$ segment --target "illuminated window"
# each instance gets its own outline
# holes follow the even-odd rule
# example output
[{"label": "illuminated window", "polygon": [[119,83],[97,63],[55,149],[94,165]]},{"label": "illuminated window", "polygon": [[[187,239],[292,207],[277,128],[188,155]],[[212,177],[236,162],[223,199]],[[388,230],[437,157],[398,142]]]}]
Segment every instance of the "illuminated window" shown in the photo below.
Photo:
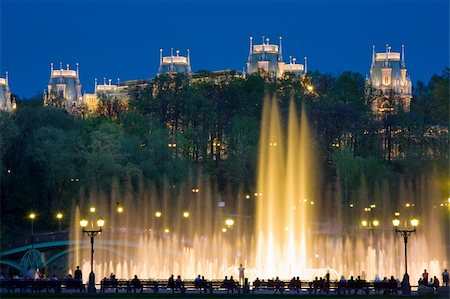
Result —
[{"label": "illuminated window", "polygon": [[390,81],[390,77],[388,76],[384,76],[383,80],[384,84],[385,85],[389,85]]}]

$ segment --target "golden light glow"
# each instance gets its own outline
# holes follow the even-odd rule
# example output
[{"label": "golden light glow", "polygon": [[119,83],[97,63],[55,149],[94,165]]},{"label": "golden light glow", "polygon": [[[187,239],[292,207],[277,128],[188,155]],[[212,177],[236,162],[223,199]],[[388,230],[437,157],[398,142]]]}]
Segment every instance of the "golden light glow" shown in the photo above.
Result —
[{"label": "golden light glow", "polygon": [[406,203],[405,205],[406,207],[410,207],[411,206],[410,203]]},{"label": "golden light glow", "polygon": [[370,208],[375,208],[376,206],[377,205],[374,204],[370,205]]},{"label": "golden light glow", "polygon": [[29,214],[29,218],[33,220],[34,219],[36,218],[36,214],[32,212],[32,213]]},{"label": "golden light glow", "polygon": [[166,233],[169,233],[170,232],[169,228],[168,228],[164,229],[165,234]]},{"label": "golden light glow", "polygon": [[160,211],[156,211],[158,212],[155,212],[155,216],[158,218],[159,218],[163,215],[162,214]]},{"label": "golden light glow", "polygon": [[229,218],[225,220],[225,224],[230,227],[234,225],[234,220]]},{"label": "golden light glow", "polygon": [[99,218],[97,221],[97,225],[100,227],[103,227],[105,223],[105,220],[103,218]]},{"label": "golden light glow", "polygon": [[398,227],[400,224],[400,220],[396,218],[392,220],[393,225],[396,227]]},{"label": "golden light glow", "polygon": [[90,207],[90,212],[93,213],[97,210],[96,209],[95,207]]},{"label": "golden light glow", "polygon": [[419,222],[420,221],[416,218],[414,218],[410,220],[411,225],[414,227],[418,226]]},{"label": "golden light glow", "polygon": [[190,215],[188,211],[186,211],[183,213],[183,217],[185,218],[188,218]]},{"label": "golden light glow", "polygon": [[374,225],[372,226],[376,226],[375,227],[379,225],[379,221],[377,220],[373,220],[372,224]]},{"label": "golden light glow", "polygon": [[245,197],[246,199],[250,199],[250,195],[246,195]]},{"label": "golden light glow", "polygon": [[192,191],[194,193],[199,193],[199,188],[193,188]]},{"label": "golden light glow", "polygon": [[350,208],[353,208],[354,206],[355,205],[351,203],[350,205],[349,203]]},{"label": "golden light glow", "polygon": [[311,201],[310,204],[313,205],[314,205],[314,201]]},{"label": "golden light glow", "polygon": [[222,232],[226,233],[225,232],[228,230],[226,228],[222,228]]},{"label": "golden light glow", "polygon": [[394,215],[396,216],[400,216],[400,213],[399,212],[395,212]]},{"label": "golden light glow", "polygon": [[365,220],[362,220],[361,223],[362,226],[366,227],[368,224],[369,223]]},{"label": "golden light glow", "polygon": [[117,208],[117,212],[120,213],[121,213],[125,210],[124,209],[122,206],[118,206]]},{"label": "golden light glow", "polygon": [[57,213],[56,216],[57,219],[62,219],[63,218],[63,214],[61,213]]},{"label": "golden light glow", "polygon": [[307,85],[307,90],[310,92],[312,92],[314,89],[313,85]]},{"label": "golden light glow", "polygon": [[80,221],[80,226],[84,228],[85,226],[86,228],[88,224],[88,220],[84,219],[83,219],[81,220]]},{"label": "golden light glow", "polygon": [[448,197],[448,202],[450,205],[450,197]]}]

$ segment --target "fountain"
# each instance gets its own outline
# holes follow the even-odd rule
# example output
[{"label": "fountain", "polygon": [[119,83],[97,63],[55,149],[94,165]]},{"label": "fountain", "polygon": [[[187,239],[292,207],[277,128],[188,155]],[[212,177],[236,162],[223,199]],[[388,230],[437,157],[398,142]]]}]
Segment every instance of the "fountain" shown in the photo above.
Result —
[{"label": "fountain", "polygon": [[[120,193],[116,185],[110,195],[92,191],[89,198],[81,200],[80,207],[73,210],[75,222],[72,231],[81,231],[77,224],[80,214],[86,216],[89,205],[94,205],[107,222],[104,233],[96,239],[95,268],[97,280],[115,273],[118,278],[129,278],[136,274],[141,278],[167,279],[173,273],[189,280],[200,274],[210,279],[233,275],[237,276],[238,265],[242,263],[247,268],[246,274],[250,279],[279,277],[285,280],[297,275],[302,279],[312,279],[329,271],[332,279],[337,279],[341,276],[362,275],[372,281],[376,275],[401,277],[404,271],[403,240],[395,234],[391,223],[394,211],[399,211],[403,217],[419,216],[421,220],[417,233],[409,239],[409,269],[412,285],[425,268],[433,275],[439,275],[448,264],[448,212],[432,203],[443,196],[436,190],[437,175],[433,174],[423,178],[406,178],[400,183],[386,179],[369,188],[362,175],[357,202],[350,205],[344,199],[339,177],[333,182],[321,185],[319,167],[315,160],[314,138],[310,132],[306,114],[303,108],[299,118],[296,105],[291,100],[287,124],[283,123],[276,99],[265,98],[260,137],[257,189],[254,194],[248,195],[241,192],[235,199],[230,191],[219,198],[217,188],[206,178],[190,176],[182,186],[167,185],[163,192],[157,194],[154,187],[141,183],[138,191]],[[79,263],[84,273],[90,273],[88,241],[85,237],[84,242],[75,246],[68,260],[72,270]],[[363,227],[359,224],[362,217],[377,218],[379,227]],[[117,201],[124,207],[124,213],[116,213]],[[234,226],[224,224],[227,217],[235,220]],[[75,233],[72,238],[77,241],[82,235]],[[372,205],[370,212],[363,210]]]}]

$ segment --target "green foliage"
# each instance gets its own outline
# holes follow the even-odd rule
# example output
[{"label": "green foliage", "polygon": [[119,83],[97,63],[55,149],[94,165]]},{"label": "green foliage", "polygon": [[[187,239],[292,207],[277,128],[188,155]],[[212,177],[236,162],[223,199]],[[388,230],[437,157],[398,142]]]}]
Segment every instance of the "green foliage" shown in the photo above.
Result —
[{"label": "green foliage", "polygon": [[[302,78],[288,74],[272,82],[258,75],[250,75],[244,78],[211,74],[209,79],[195,78],[191,80],[184,76],[160,76],[145,84],[137,84],[129,88],[130,99],[127,110],[111,98],[102,98],[98,115],[86,118],[75,118],[60,109],[29,104],[43,102],[36,97],[33,102],[21,101],[13,114],[0,113],[0,146],[2,241],[24,228],[24,213],[38,207],[42,217],[46,216],[51,218],[55,209],[70,210],[72,202],[77,201],[80,191],[100,190],[107,194],[113,186],[138,188],[139,182],[154,185],[160,192],[169,185],[180,186],[192,170],[199,171],[220,190],[243,190],[250,193],[255,189],[259,135],[263,98],[275,94],[280,104],[282,119],[286,121],[290,100],[294,100],[298,109],[305,108],[309,119],[325,185],[339,178],[344,202],[348,203],[358,198],[358,191],[364,183],[370,191],[387,177],[398,179],[399,175],[417,176],[432,169],[448,177],[442,165],[448,165],[448,133],[441,129],[448,126],[448,68],[442,76],[433,76],[428,84],[418,83],[409,113],[401,113],[377,122],[364,100],[364,79],[359,73],[345,72],[338,76],[316,72]],[[391,136],[400,153],[391,161],[386,161],[383,130],[388,127],[392,129]],[[57,223],[41,223],[46,230]]]}]

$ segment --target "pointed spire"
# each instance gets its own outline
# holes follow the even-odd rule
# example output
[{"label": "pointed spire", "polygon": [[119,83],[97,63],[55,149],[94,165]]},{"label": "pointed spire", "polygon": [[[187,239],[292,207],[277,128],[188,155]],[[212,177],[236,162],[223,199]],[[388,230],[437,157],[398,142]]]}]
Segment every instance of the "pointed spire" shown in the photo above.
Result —
[{"label": "pointed spire", "polygon": [[94,92],[97,92],[97,78],[95,78],[94,88]]},{"label": "pointed spire", "polygon": [[289,56],[289,63],[292,64],[292,56]]},{"label": "pointed spire", "polygon": [[54,67],[53,63],[51,63],[51,75],[53,73]]},{"label": "pointed spire", "polygon": [[188,72],[191,73],[191,69],[190,54],[190,50],[188,47],[187,52],[187,60],[188,68]]},{"label": "pointed spire", "polygon": [[171,48],[171,55],[173,58],[173,48]]},{"label": "pointed spire", "polygon": [[112,79],[109,79],[108,82],[110,86],[112,82]]},{"label": "pointed spire", "polygon": [[253,53],[253,38],[254,37],[250,36],[250,40],[249,55],[249,61],[250,59],[250,58]]},{"label": "pointed spire", "polygon": [[270,43],[270,42],[269,38],[266,38],[266,44],[269,45]]},{"label": "pointed spire", "polygon": [[389,45],[387,44],[386,43],[386,48],[385,63],[385,67],[389,66],[388,65],[388,49]]},{"label": "pointed spire", "polygon": [[106,77],[104,77],[104,85],[106,85]]},{"label": "pointed spire", "polygon": [[79,77],[79,64],[77,61],[76,66],[76,75],[78,79]]},{"label": "pointed spire", "polygon": [[63,68],[62,65],[62,61],[60,61],[60,70],[64,69]]},{"label": "pointed spire", "polygon": [[121,85],[120,84],[120,78],[117,78],[117,86]]},{"label": "pointed spire", "polygon": [[401,64],[402,68],[405,68],[405,55],[404,50],[404,46],[402,43],[402,53]]},{"label": "pointed spire", "polygon": [[174,70],[173,61],[173,48],[171,48],[171,62],[169,70],[172,71]]},{"label": "pointed spire", "polygon": [[279,40],[279,61],[283,61],[282,52],[282,38],[280,35]]},{"label": "pointed spire", "polygon": [[373,68],[375,64],[375,45],[372,45],[372,57],[371,68]]},{"label": "pointed spire", "polygon": [[304,60],[304,72],[306,75],[307,71],[307,58],[305,55]]},{"label": "pointed spire", "polygon": [[8,87],[9,79],[9,75],[8,71],[5,71],[5,79],[6,83],[5,81],[7,87]]},{"label": "pointed spire", "polygon": [[163,63],[163,50],[164,49],[160,48],[160,65],[164,64]]},{"label": "pointed spire", "polygon": [[69,70],[69,64],[66,64],[66,69]]}]

